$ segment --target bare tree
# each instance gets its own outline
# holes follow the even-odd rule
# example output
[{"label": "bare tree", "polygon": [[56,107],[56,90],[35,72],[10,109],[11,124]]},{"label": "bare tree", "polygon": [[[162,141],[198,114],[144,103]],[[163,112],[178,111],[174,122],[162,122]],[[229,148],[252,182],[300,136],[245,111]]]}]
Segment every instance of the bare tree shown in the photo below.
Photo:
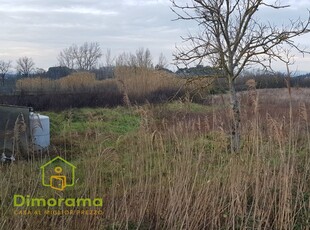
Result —
[{"label": "bare tree", "polygon": [[12,61],[6,61],[8,62],[1,60],[0,61],[0,74],[2,82],[2,85],[4,85],[5,81],[5,77],[9,70],[12,67],[11,63],[12,65]]},{"label": "bare tree", "polygon": [[154,67],[153,66],[152,61],[152,57],[149,49],[144,50],[144,48],[139,48],[136,52],[136,61],[137,67],[150,68]]},{"label": "bare tree", "polygon": [[107,49],[106,53],[105,54],[105,63],[106,67],[112,67],[114,62],[114,58],[113,58],[111,53],[111,49]]},{"label": "bare tree", "polygon": [[68,48],[67,48],[60,52],[58,56],[58,60],[60,65],[63,66],[73,69],[86,70],[90,70],[94,68],[98,62],[102,55],[102,52],[99,43],[95,42],[90,42],[92,43],[85,42],[82,46],[78,46],[74,44]]},{"label": "bare tree", "polygon": [[116,59],[116,61],[115,61],[117,66],[140,67],[138,68],[153,68],[152,57],[149,49],[139,48],[136,52],[135,54],[125,52],[119,55]]},{"label": "bare tree", "polygon": [[158,63],[155,68],[158,69],[164,69],[168,67],[168,62],[166,58],[163,53],[160,53],[159,60],[158,58]]},{"label": "bare tree", "polygon": [[277,0],[274,4],[270,4],[263,0],[193,0],[189,3],[180,3],[176,0],[171,0],[173,6],[172,10],[177,14],[179,20],[193,20],[197,22],[201,32],[194,35],[191,34],[184,40],[190,44],[185,48],[179,48],[178,52],[175,56],[177,61],[186,64],[197,62],[199,63],[207,61],[220,69],[222,74],[227,78],[229,84],[231,105],[233,113],[232,126],[232,152],[238,152],[240,143],[240,109],[238,100],[235,89],[235,83],[236,79],[246,67],[252,64],[259,64],[266,68],[271,68],[272,60],[277,60],[284,61],[285,55],[284,48],[291,47],[302,53],[309,53],[291,40],[295,37],[309,32],[309,27],[310,17],[303,21],[298,19],[280,27],[272,24],[260,22],[256,17],[258,10],[264,7],[279,10],[290,6],[282,5]]},{"label": "bare tree", "polygon": [[67,67],[71,69],[74,69],[75,65],[75,59],[73,53],[73,46],[71,46],[71,47],[63,49],[64,50],[60,52],[58,56],[59,65],[63,67]]},{"label": "bare tree", "polygon": [[124,52],[120,54],[116,57],[115,61],[115,65],[118,66],[131,66],[130,63],[130,54],[129,54],[125,52]]},{"label": "bare tree", "polygon": [[19,58],[16,62],[17,64],[16,69],[18,73],[19,74],[25,77],[29,77],[30,73],[34,71],[35,67],[34,69],[35,64],[32,58],[26,56]]}]

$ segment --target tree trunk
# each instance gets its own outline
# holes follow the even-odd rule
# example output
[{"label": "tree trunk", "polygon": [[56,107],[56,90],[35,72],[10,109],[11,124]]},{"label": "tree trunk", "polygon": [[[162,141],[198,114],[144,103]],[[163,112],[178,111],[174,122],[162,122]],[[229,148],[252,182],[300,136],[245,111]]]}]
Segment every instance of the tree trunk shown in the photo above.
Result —
[{"label": "tree trunk", "polygon": [[241,121],[240,114],[240,108],[239,101],[236,94],[235,86],[235,82],[233,81],[229,83],[230,93],[230,104],[232,109],[231,124],[231,149],[232,153],[238,153],[240,149],[240,125]]}]

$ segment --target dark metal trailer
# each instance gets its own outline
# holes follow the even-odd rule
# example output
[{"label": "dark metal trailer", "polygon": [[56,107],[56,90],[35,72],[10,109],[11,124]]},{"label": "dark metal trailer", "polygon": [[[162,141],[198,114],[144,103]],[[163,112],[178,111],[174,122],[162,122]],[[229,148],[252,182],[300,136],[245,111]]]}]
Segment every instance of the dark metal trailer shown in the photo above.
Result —
[{"label": "dark metal trailer", "polygon": [[28,147],[31,139],[29,122],[29,116],[31,108],[25,107],[21,107],[5,105],[0,105],[0,161],[14,160],[14,156],[27,153],[29,151]]}]

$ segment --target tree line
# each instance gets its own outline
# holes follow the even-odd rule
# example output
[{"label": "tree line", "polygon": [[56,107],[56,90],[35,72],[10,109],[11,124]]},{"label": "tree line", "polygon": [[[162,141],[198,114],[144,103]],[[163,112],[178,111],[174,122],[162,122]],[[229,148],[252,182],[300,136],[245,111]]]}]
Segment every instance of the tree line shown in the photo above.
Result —
[{"label": "tree line", "polygon": [[[57,57],[58,63],[58,67],[53,67],[49,68],[54,72],[50,75],[55,75],[55,71],[61,74],[59,76],[72,72],[69,70],[84,71],[111,72],[111,68],[115,66],[125,66],[149,68],[165,69],[168,65],[168,62],[165,56],[161,52],[157,64],[154,66],[152,55],[149,49],[141,48],[137,49],[135,53],[128,53],[124,52],[116,57],[113,57],[109,48],[104,54],[98,42],[85,42],[81,45],[73,44],[59,52]],[[0,60],[0,76],[2,85],[4,85],[5,79],[10,70],[15,69],[18,76],[25,77],[43,75],[47,74],[45,70],[41,68],[36,68],[35,63],[31,57],[25,56],[17,59],[14,67],[12,60]],[[105,59],[105,63],[99,63],[103,55]]]}]

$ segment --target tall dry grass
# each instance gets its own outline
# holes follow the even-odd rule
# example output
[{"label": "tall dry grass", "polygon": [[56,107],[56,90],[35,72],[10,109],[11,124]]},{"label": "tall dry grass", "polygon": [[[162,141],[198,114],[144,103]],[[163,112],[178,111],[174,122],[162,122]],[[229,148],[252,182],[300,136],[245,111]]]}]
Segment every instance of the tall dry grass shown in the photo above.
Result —
[{"label": "tall dry grass", "polygon": [[115,79],[101,80],[96,80],[95,74],[84,72],[80,72],[74,73],[66,77],[55,80],[40,77],[36,78],[28,78],[17,80],[16,87],[17,91],[30,92],[44,92],[48,93],[57,92],[91,92],[95,90],[105,90],[109,84],[113,83],[118,85],[120,91],[125,91],[132,99],[137,98],[143,98],[156,91],[168,89],[177,90],[180,86],[180,79],[166,72],[142,68],[124,67],[117,67],[115,73]]},{"label": "tall dry grass", "polygon": [[123,66],[118,66],[115,71],[115,77],[119,84],[119,86],[122,92],[127,95],[129,99],[133,101],[142,99],[148,97],[148,95],[161,91],[168,91],[177,92],[181,85],[183,80],[179,79],[171,74],[164,71],[156,71],[151,69],[143,68],[139,68]]},{"label": "tall dry grass", "polygon": [[[80,72],[74,73],[66,77],[60,79],[54,80],[43,78],[29,78],[21,79],[16,82],[16,94],[21,93],[24,95],[51,95],[60,94],[103,93],[113,101],[113,97],[122,95],[124,105],[129,105],[138,103],[153,102],[159,102],[177,99],[181,97],[186,98],[191,98],[198,95],[202,98],[202,97],[207,95],[211,86],[212,79],[184,79],[176,77],[175,75],[167,72],[144,68],[138,68],[122,66],[118,66],[115,70],[115,79],[97,80],[94,73]],[[206,86],[201,90],[201,86]],[[109,98],[104,98],[108,100]]]},{"label": "tall dry grass", "polygon": [[[104,216],[17,216],[13,214],[12,197],[14,193],[48,196],[54,195],[41,187],[38,169],[46,159],[34,159],[29,162],[17,162],[16,164],[1,166],[0,213],[0,229],[80,229],[241,229],[310,229],[310,157],[309,108],[304,96],[299,103],[292,103],[292,110],[297,112],[290,115],[289,101],[275,100],[274,107],[266,112],[268,99],[249,82],[249,90],[246,97],[242,94],[242,140],[240,154],[230,154],[229,127],[224,123],[229,113],[225,107],[218,107],[221,101],[225,103],[225,98],[219,101],[214,100],[205,122],[196,118],[191,114],[180,119],[163,119],[158,122],[159,111],[172,117],[173,113],[166,111],[164,105],[158,111],[151,105],[130,109],[130,111],[141,115],[141,128],[136,132],[114,138],[104,135],[103,131],[94,127],[89,135],[79,136],[70,130],[70,118],[64,126],[69,137],[60,137],[69,142],[66,146],[75,146],[75,156],[71,156],[78,169],[83,171],[79,174],[79,182],[74,189],[58,196],[83,196],[104,197]],[[112,141],[113,147],[104,147],[106,142]],[[62,154],[67,157],[66,149]]]},{"label": "tall dry grass", "polygon": [[37,78],[29,78],[21,79],[17,80],[16,85],[16,90],[19,92],[49,92],[55,90],[57,87],[57,85],[53,80],[45,78],[39,77],[35,77]]},{"label": "tall dry grass", "polygon": [[112,226],[118,229],[129,229],[130,224],[135,223],[133,229],[145,228],[158,229],[308,229],[310,225],[310,202],[309,198],[310,186],[310,166],[309,147],[306,143],[310,141],[307,128],[296,123],[291,131],[288,124],[282,124],[290,120],[280,121],[269,116],[268,132],[267,136],[259,121],[259,115],[252,120],[248,120],[244,126],[243,135],[242,151],[237,155],[230,155],[229,150],[229,141],[225,131],[213,131],[206,133],[199,133],[191,121],[178,121],[166,131],[148,130],[141,129],[141,137],[132,144],[132,139],[122,140],[130,147],[122,151],[127,151],[131,161],[115,179],[113,189],[111,206],[108,213]]},{"label": "tall dry grass", "polygon": [[66,77],[55,80],[40,77],[32,78],[19,79],[16,83],[16,88],[17,92],[30,93],[30,94],[43,93],[47,94],[60,93],[85,93],[100,92],[111,89],[115,89],[117,87],[116,82],[110,79],[108,80],[96,80],[95,74],[86,72],[78,72],[70,75]]},{"label": "tall dry grass", "polygon": [[202,101],[207,97],[214,86],[214,77],[201,77],[181,78],[165,71],[161,71],[144,68],[139,68],[124,66],[118,66],[115,71],[115,77],[118,82],[119,88],[123,94],[125,104],[130,104],[130,101],[134,102],[138,101],[138,102],[147,100],[156,101],[154,98],[159,98],[163,97],[164,100],[158,100],[160,101],[164,101],[182,98],[184,101],[191,101],[195,100]]},{"label": "tall dry grass", "polygon": [[[0,229],[53,229],[61,227],[63,229],[215,229],[310,229],[310,140],[307,108],[301,105],[299,117],[291,120],[295,123],[290,127],[290,119],[261,114],[259,109],[255,110],[256,97],[253,92],[253,103],[250,107],[254,114],[243,125],[241,154],[235,155],[230,154],[229,141],[225,127],[221,125],[220,117],[214,115],[213,122],[218,125],[213,128],[207,127],[202,123],[189,119],[181,119],[160,130],[152,105],[140,107],[138,112],[142,117],[141,127],[138,132],[118,137],[114,147],[105,148],[102,144],[108,138],[101,135],[102,131],[95,128],[90,136],[84,136],[85,140],[80,142],[80,153],[74,158],[79,170],[83,169],[83,173],[79,175],[81,181],[74,190],[58,196],[66,195],[104,197],[104,216],[16,216],[12,214],[13,210],[11,200],[14,193],[41,195],[48,196],[41,187],[37,168],[46,160],[42,159],[26,162],[21,162],[1,167],[1,179],[0,200],[1,204]],[[65,128],[70,132],[70,120]],[[76,142],[76,137],[67,140]],[[71,132],[72,138],[77,134]]]}]

